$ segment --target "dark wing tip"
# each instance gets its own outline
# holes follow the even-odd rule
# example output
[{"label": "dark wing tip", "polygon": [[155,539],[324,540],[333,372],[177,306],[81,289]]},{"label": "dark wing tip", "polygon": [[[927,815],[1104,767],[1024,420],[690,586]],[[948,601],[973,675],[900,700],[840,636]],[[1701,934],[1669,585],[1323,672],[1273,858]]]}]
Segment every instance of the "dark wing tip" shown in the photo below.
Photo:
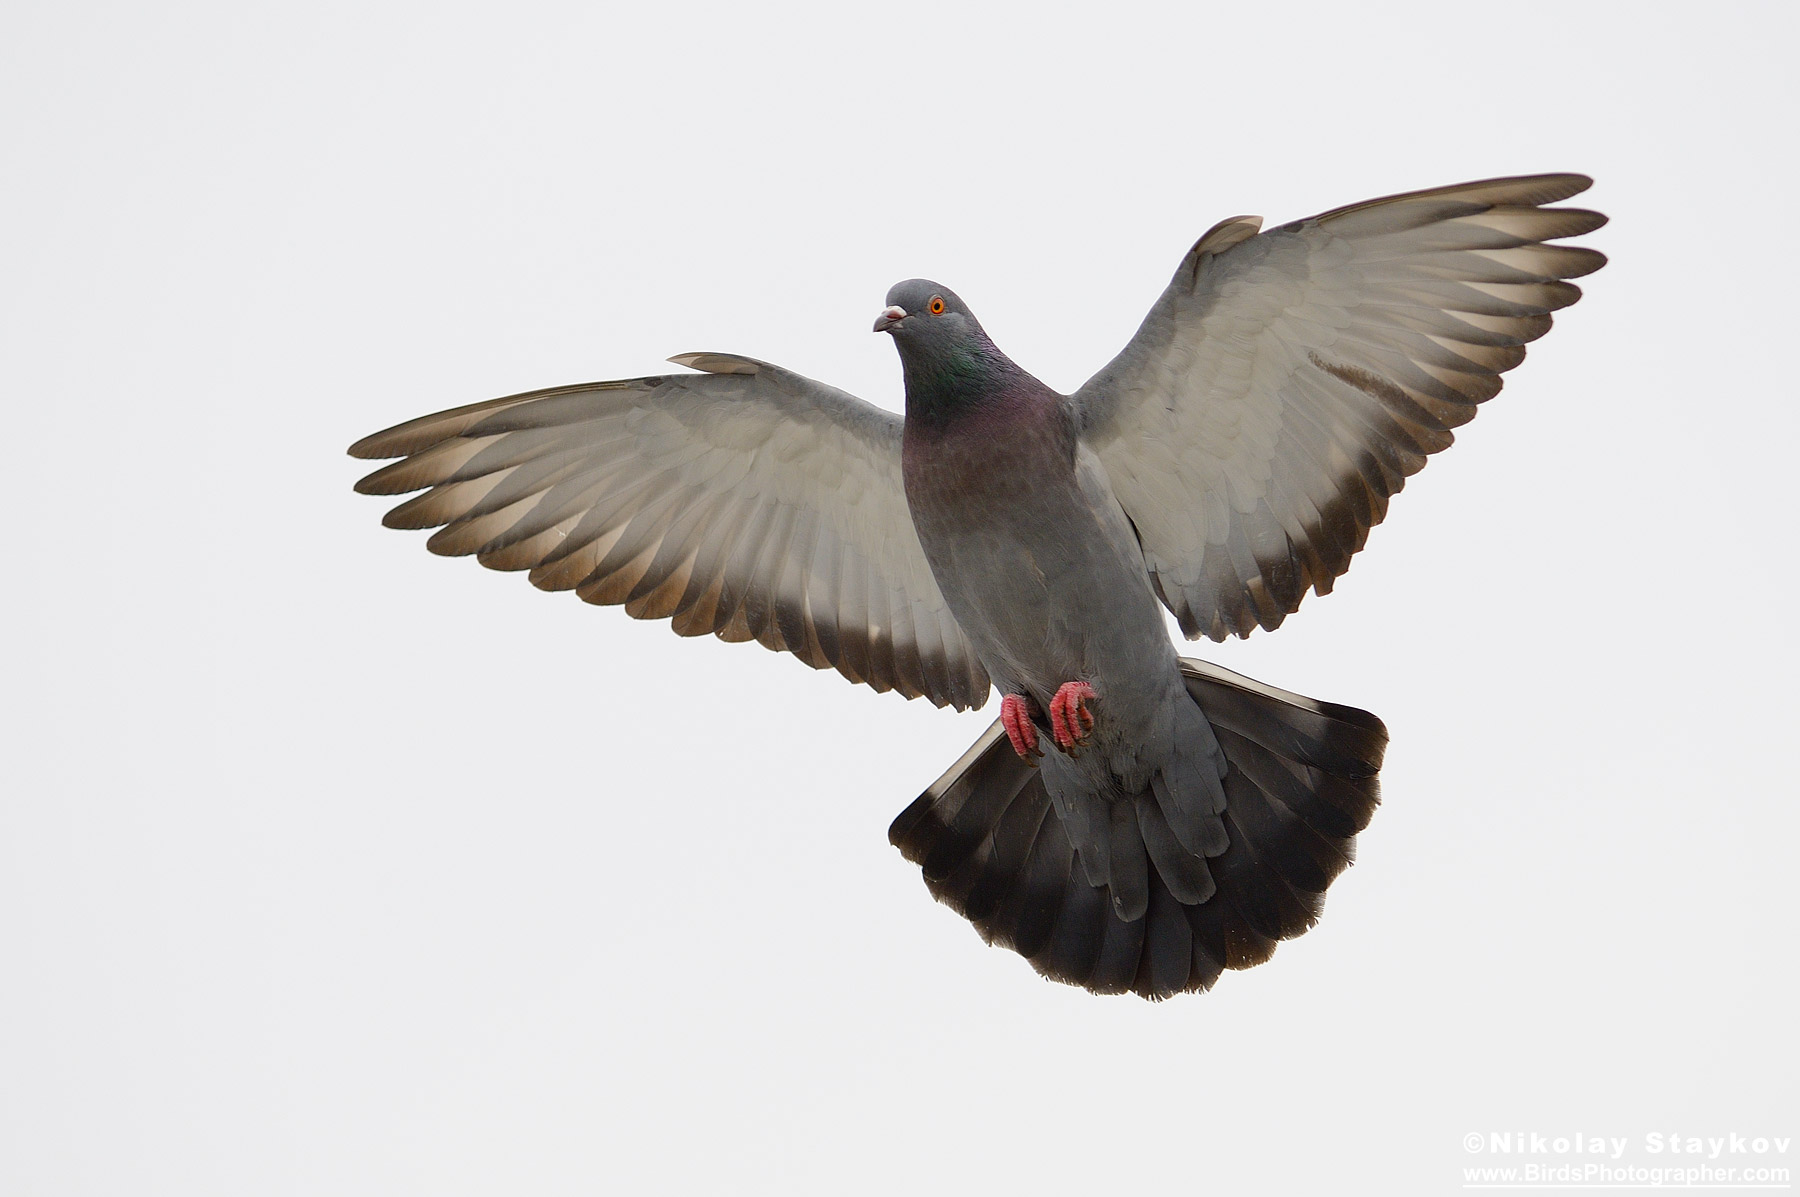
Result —
[{"label": "dark wing tip", "polygon": [[485,415],[533,396],[527,395],[484,401],[425,415],[368,435],[353,443],[348,450],[349,455],[363,459],[384,459],[411,455],[458,434]]},{"label": "dark wing tip", "polygon": [[[357,494],[376,495],[390,493],[385,489],[383,476],[389,467],[383,467],[357,480],[353,489]],[[365,453],[355,453],[356,446],[352,446],[352,455],[359,457],[370,457],[375,455]]]},{"label": "dark wing tip", "polygon": [[1593,177],[1577,172],[1548,172],[1544,174],[1495,177],[1447,187],[1430,189],[1419,194],[1426,196],[1464,191],[1502,191],[1508,193],[1508,198],[1500,202],[1521,203],[1536,206],[1558,202],[1588,190],[1594,183]]},{"label": "dark wing tip", "polygon": [[1550,172],[1541,175],[1531,176],[1519,176],[1511,179],[1499,178],[1486,181],[1497,184],[1510,182],[1530,186],[1544,194],[1545,198],[1534,200],[1538,204],[1553,203],[1584,192],[1594,185],[1593,177],[1577,172]]},{"label": "dark wing tip", "polygon": [[1565,247],[1567,251],[1563,270],[1559,272],[1562,278],[1567,279],[1583,277],[1596,272],[1608,264],[1609,259],[1603,252],[1582,246],[1580,247]]},{"label": "dark wing tip", "polygon": [[[389,458],[402,455],[399,451],[390,451],[386,448],[387,438],[397,429],[390,429],[374,433],[355,441],[347,450],[347,454],[355,458],[371,460]],[[357,489],[361,489],[360,482]]]},{"label": "dark wing tip", "polygon": [[466,433],[482,421],[503,411],[537,400],[593,390],[610,390],[636,385],[649,380],[636,379],[611,382],[583,383],[542,389],[469,404],[421,416],[364,437],[351,445],[347,452],[355,458],[380,459],[410,456],[441,442]]},{"label": "dark wing tip", "polygon": [[1579,208],[1543,208],[1543,212],[1554,213],[1560,222],[1559,227],[1540,235],[1540,241],[1547,243],[1590,233],[1609,224],[1609,217],[1602,213],[1589,209]]},{"label": "dark wing tip", "polygon": [[[1593,183],[1592,177],[1575,173],[1548,174],[1496,177],[1400,193],[1359,202],[1320,214],[1309,221],[1324,223],[1340,220],[1372,208],[1434,200],[1494,206],[1540,207],[1567,199],[1586,191]],[[1302,219],[1283,228],[1309,223]]]}]

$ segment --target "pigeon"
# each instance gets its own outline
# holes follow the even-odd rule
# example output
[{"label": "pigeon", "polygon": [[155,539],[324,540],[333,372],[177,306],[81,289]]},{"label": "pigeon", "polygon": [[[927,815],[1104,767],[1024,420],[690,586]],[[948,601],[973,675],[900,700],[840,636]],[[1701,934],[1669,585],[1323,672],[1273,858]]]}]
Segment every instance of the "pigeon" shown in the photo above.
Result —
[{"label": "pigeon", "polygon": [[1162,612],[1172,612],[1186,638],[1219,640],[1279,627],[1309,593],[1328,594],[1403,486],[1500,385],[1605,256],[1561,241],[1601,228],[1604,215],[1556,205],[1592,185],[1582,174],[1490,179],[1376,199],[1270,229],[1250,215],[1223,220],[1194,243],[1129,344],[1074,394],[1058,394],[1005,355],[956,292],[923,278],[896,284],[873,327],[897,347],[905,388],[904,418],[765,361],[713,352],[671,358],[685,372],[532,391],[424,416],[356,441],[352,456],[397,460],[360,479],[363,494],[417,494],[386,513],[387,527],[436,530],[426,545],[644,619],[668,619],[676,633],[757,642],[871,687],[965,711],[1000,693],[999,719],[891,824],[890,838],[936,898],[1051,980],[1157,1000],[1210,988],[1225,970],[1252,967],[1313,926],[1376,808],[1387,730],[1372,713],[1283,691],[1176,652]]}]

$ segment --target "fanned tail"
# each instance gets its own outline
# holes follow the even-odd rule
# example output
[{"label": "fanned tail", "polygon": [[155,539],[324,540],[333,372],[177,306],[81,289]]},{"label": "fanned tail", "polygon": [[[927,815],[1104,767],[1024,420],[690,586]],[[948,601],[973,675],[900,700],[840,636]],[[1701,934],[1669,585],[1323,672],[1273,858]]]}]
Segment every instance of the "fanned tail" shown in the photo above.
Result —
[{"label": "fanned tail", "polygon": [[[1159,864],[1157,845],[1137,849],[1148,862],[1148,898],[1141,917],[1126,921],[1115,907],[1109,885],[1092,886],[1040,775],[1015,754],[997,720],[947,772],[892,822],[888,836],[907,860],[920,866],[931,894],[969,919],[985,940],[1018,951],[1044,976],[1101,993],[1134,992],[1151,1000],[1210,988],[1223,970],[1248,968],[1269,959],[1279,941],[1297,936],[1317,923],[1327,886],[1353,860],[1355,835],[1367,826],[1379,801],[1377,778],[1388,735],[1379,718],[1358,709],[1323,703],[1265,685],[1211,664],[1183,658],[1180,664],[1187,690],[1209,723],[1227,762],[1222,819],[1228,842],[1203,860],[1211,891],[1191,877],[1173,877],[1175,895]],[[1139,824],[1158,804],[1146,794],[1133,803],[1115,804],[1112,835],[1144,836]],[[1151,836],[1164,833],[1152,817]]]}]

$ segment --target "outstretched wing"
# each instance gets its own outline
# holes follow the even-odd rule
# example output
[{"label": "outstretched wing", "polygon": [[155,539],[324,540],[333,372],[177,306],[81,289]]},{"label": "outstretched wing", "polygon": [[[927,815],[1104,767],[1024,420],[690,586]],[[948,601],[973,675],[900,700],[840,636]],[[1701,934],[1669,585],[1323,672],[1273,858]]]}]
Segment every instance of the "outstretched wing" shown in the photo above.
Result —
[{"label": "outstretched wing", "polygon": [[573,590],[591,604],[622,604],[634,618],[669,619],[680,635],[714,634],[728,641],[754,640],[874,687],[966,710],[984,704],[990,681],[943,600],[913,528],[901,481],[901,419],[832,388],[765,363],[724,355],[696,354],[670,360],[706,372],[587,384],[521,394],[423,417],[358,441],[349,452],[363,458],[404,457],[357,482],[360,493],[395,494],[431,488],[389,511],[382,522],[396,528],[439,528],[426,545],[440,555],[472,555],[489,568],[526,571],[543,590]]},{"label": "outstretched wing", "polygon": [[1137,529],[1157,589],[1191,639],[1206,634],[1217,640],[1279,625],[1310,589],[1326,594],[1385,513],[1389,499],[1502,385],[1501,374],[1523,361],[1526,343],[1549,331],[1552,312],[1576,302],[1581,291],[1566,280],[1599,270],[1606,258],[1595,250],[1546,243],[1599,229],[1607,218],[1591,211],[1542,207],[1584,191],[1590,178],[1560,174],[1483,181],[1369,201],[1258,234],[1260,218],[1242,217],[1220,223],[1196,244],[1130,344],[1073,397],[1083,430]]}]

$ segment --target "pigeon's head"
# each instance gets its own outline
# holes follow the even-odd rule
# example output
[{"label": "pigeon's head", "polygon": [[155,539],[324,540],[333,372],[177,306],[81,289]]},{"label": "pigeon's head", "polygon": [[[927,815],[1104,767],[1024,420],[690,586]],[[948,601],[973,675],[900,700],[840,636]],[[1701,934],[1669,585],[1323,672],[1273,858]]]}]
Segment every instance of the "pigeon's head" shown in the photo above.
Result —
[{"label": "pigeon's head", "polygon": [[933,350],[987,341],[980,325],[964,303],[954,292],[930,280],[913,279],[896,284],[887,294],[885,308],[874,324],[874,331],[891,334],[904,354],[909,350],[929,352]]},{"label": "pigeon's head", "polygon": [[1024,373],[992,343],[970,310],[954,292],[930,280],[914,279],[897,284],[888,292],[887,306],[874,324],[874,331],[890,333],[900,356],[905,383],[907,420],[929,423],[946,421],[961,413],[987,407],[995,397],[1012,391]]}]

